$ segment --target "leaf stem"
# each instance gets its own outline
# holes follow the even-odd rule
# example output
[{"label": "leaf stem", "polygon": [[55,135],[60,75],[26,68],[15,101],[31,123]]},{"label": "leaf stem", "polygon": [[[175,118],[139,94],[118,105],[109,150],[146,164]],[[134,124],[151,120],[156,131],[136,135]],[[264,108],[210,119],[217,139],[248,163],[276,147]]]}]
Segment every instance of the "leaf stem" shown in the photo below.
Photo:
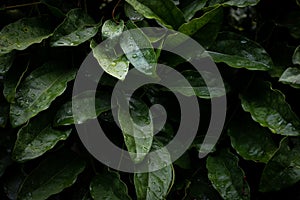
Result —
[{"label": "leaf stem", "polygon": [[0,9],[2,10],[6,10],[19,8],[24,7],[36,5],[43,3],[41,2],[34,2],[30,3],[22,4],[10,6],[5,6],[2,8]]}]

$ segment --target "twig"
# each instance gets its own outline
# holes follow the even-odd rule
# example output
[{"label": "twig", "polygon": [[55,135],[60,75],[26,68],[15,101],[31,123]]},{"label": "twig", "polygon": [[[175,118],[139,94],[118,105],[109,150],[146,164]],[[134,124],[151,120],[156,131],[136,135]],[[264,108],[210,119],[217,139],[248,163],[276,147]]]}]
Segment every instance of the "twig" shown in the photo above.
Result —
[{"label": "twig", "polygon": [[31,6],[40,4],[43,2],[34,2],[30,3],[22,4],[10,6],[5,6],[2,8],[1,9],[3,10],[14,9],[22,7]]}]

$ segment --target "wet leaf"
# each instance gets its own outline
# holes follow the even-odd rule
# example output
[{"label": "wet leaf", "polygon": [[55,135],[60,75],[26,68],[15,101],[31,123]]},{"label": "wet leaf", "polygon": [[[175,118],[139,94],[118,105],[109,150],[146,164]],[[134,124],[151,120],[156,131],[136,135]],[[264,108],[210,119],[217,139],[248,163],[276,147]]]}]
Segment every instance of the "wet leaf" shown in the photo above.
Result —
[{"label": "wet leaf", "polygon": [[251,114],[252,118],[262,126],[270,129],[273,133],[282,135],[291,136],[300,136],[300,120],[297,116],[291,109],[289,105],[285,100],[285,96],[278,90],[272,88],[269,82],[256,81],[247,91],[240,95],[241,100],[243,109]]},{"label": "wet leaf", "polygon": [[134,24],[130,21],[125,25],[130,29],[135,29],[127,32],[124,32],[121,38],[120,39],[120,45],[124,52],[127,58],[134,67],[141,72],[147,75],[155,77],[156,76],[156,63],[157,61],[156,54],[151,44],[151,43],[145,34]]},{"label": "wet leaf", "polygon": [[215,44],[211,46],[210,50],[208,51],[211,56],[215,62],[220,63],[218,62],[223,62],[232,67],[237,68],[245,68],[249,70],[260,70],[265,71],[271,69],[273,65],[272,61],[270,57],[264,49],[257,43],[248,39],[243,36],[234,33],[228,32],[224,32],[219,34]]},{"label": "wet leaf", "polygon": [[182,7],[182,11],[186,20],[188,21],[189,20],[195,15],[197,11],[201,10],[206,4],[208,0],[197,0],[193,1],[188,4],[183,8]]},{"label": "wet leaf", "polygon": [[131,200],[131,199],[128,194],[128,190],[126,185],[120,178],[120,177],[119,173],[111,171],[106,171],[103,173],[99,174],[94,177],[90,185],[90,191],[92,196],[94,200],[104,200],[102,199],[111,200]]},{"label": "wet leaf", "polygon": [[288,84],[295,88],[300,88],[300,69],[298,68],[289,68],[284,71],[284,72],[281,76],[279,80],[281,82],[285,84]]},{"label": "wet leaf", "polygon": [[15,57],[15,53],[13,52],[8,53],[3,55],[0,54],[0,75],[3,74],[7,73],[8,69],[9,70],[13,63]]},{"label": "wet leaf", "polygon": [[34,118],[27,124],[21,128],[18,132],[17,138],[12,154],[12,158],[17,161],[21,162],[36,158],[40,156],[46,152],[54,147],[58,142],[62,140],[66,140],[71,133],[72,129],[64,130],[56,130],[51,127],[52,120],[51,115],[49,112],[39,114],[36,118]]},{"label": "wet leaf", "polygon": [[142,15],[135,10],[130,4],[126,3],[125,2],[124,9],[125,13],[128,18],[132,21],[142,21],[144,19],[143,15]]},{"label": "wet leaf", "polygon": [[177,8],[172,0],[166,0],[162,1],[158,0],[154,0],[150,1],[146,0],[126,0],[134,9],[145,17],[149,19],[154,19],[158,21],[160,23],[168,28],[175,29],[175,30],[179,28],[181,24],[183,24],[185,21],[184,17],[182,12]]},{"label": "wet leaf", "polygon": [[208,170],[208,178],[212,183],[214,187],[225,200],[234,200],[232,199],[241,200],[250,200],[250,189],[247,182],[243,179],[245,175],[243,171],[238,165],[238,157],[233,154],[227,150],[221,150],[215,156],[210,155],[207,159],[206,165]]},{"label": "wet leaf", "polygon": [[65,19],[55,30],[52,37],[50,42],[51,46],[76,46],[88,40],[94,36],[95,36],[98,31],[100,24],[96,24],[92,18],[86,13],[83,10],[79,9],[73,9],[68,12]]},{"label": "wet leaf", "polygon": [[285,188],[294,184],[300,180],[300,149],[299,138],[295,138],[297,144],[289,144],[288,138],[286,138],[281,141],[280,147],[271,159],[267,164],[262,174],[259,187],[261,192],[266,192],[279,190]]},{"label": "wet leaf", "polygon": [[24,18],[19,20],[4,27],[0,32],[0,55],[8,53],[15,49],[18,50],[23,50],[35,43],[39,43],[41,42],[52,35],[52,29],[47,20],[43,18]]},{"label": "wet leaf", "polygon": [[60,192],[64,189],[73,185],[76,180],[78,175],[84,170],[85,166],[85,162],[73,153],[65,150],[53,155],[49,156],[46,160],[42,161],[38,167],[32,171],[28,177],[26,178],[21,187],[18,194],[18,199],[31,200],[44,200],[52,195]]},{"label": "wet leaf", "polygon": [[210,6],[218,4],[220,4],[228,6],[245,7],[250,6],[254,6],[261,0],[228,0],[230,1],[226,0],[211,0],[209,3]]},{"label": "wet leaf", "polygon": [[[119,24],[117,24],[112,20],[109,20],[105,21],[102,27],[102,31],[101,29],[102,34],[102,38],[104,39],[108,38],[112,38],[119,37],[122,33],[125,26],[124,25],[124,21],[122,20],[120,20]],[[117,40],[116,41],[117,43]]]},{"label": "wet leaf", "polygon": [[277,147],[271,136],[271,134],[268,129],[262,127],[258,124],[254,122],[251,118],[245,115],[246,116],[240,116],[233,121],[230,125],[227,131],[228,135],[230,136],[231,142],[232,147],[236,150],[238,154],[247,160],[251,160],[260,162],[267,163],[273,155],[277,149]]},{"label": "wet leaf", "polygon": [[11,104],[10,113],[10,118],[12,126],[16,127],[25,123],[31,118],[36,115],[40,112],[48,108],[53,100],[64,92],[67,86],[67,82],[75,78],[76,70],[74,69],[68,69],[61,65],[57,63],[53,63],[49,62],[40,67],[36,69],[21,83],[16,95],[15,103]]},{"label": "wet leaf", "polygon": [[292,57],[293,64],[295,64],[296,66],[296,64],[300,65],[300,46],[298,46],[295,50],[293,55],[293,59]]}]

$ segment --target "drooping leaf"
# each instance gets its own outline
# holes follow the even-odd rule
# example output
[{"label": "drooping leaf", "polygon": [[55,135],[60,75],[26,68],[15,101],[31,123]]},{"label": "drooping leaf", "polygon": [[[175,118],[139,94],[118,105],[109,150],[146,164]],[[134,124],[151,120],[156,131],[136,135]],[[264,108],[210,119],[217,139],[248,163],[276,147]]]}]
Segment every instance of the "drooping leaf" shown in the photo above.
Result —
[{"label": "drooping leaf", "polygon": [[11,104],[10,113],[10,118],[12,126],[16,127],[25,123],[32,117],[36,115],[40,112],[48,108],[53,100],[64,92],[67,86],[67,82],[75,78],[76,70],[74,69],[68,69],[61,65],[56,63],[49,62],[40,67],[36,69],[21,83],[16,95],[15,103]]},{"label": "drooping leaf", "polygon": [[250,6],[254,6],[261,0],[211,0],[209,4],[211,6],[218,4],[220,4],[228,6],[245,7]]},{"label": "drooping leaf", "polygon": [[271,159],[267,164],[265,168],[261,177],[259,189],[263,192],[276,191],[285,188],[294,184],[300,180],[300,147],[299,138],[295,138],[296,142],[295,144],[289,143],[289,139],[286,138],[281,141],[280,147]]},{"label": "drooping leaf", "polygon": [[208,170],[208,177],[212,183],[214,187],[225,200],[234,200],[232,199],[241,200],[250,200],[250,190],[248,184],[244,179],[245,175],[243,171],[238,165],[238,157],[233,154],[227,150],[222,150],[217,153],[219,154],[212,156],[211,154],[207,159],[206,165]]},{"label": "drooping leaf", "polygon": [[260,126],[248,117],[244,116],[240,116],[233,121],[230,125],[227,131],[228,135],[230,136],[231,142],[232,147],[236,150],[238,154],[247,160],[251,160],[260,162],[267,163],[273,155],[277,148],[277,147],[270,134],[269,130]]},{"label": "drooping leaf", "polygon": [[126,0],[135,10],[143,15],[147,18],[150,19],[154,19],[158,21],[160,23],[168,28],[175,29],[175,30],[179,28],[181,24],[185,23],[185,19],[182,12],[177,8],[172,0],[166,0],[162,1],[158,0],[154,0],[150,1],[146,0]]},{"label": "drooping leaf", "polygon": [[78,175],[84,170],[85,166],[85,162],[73,153],[65,150],[58,153],[54,155],[49,156],[46,160],[42,161],[38,167],[32,171],[32,173],[26,178],[21,187],[18,194],[18,199],[31,200],[44,200],[52,195],[60,192],[64,189],[73,185],[76,180]]},{"label": "drooping leaf", "polygon": [[157,61],[156,54],[151,44],[151,43],[147,37],[133,22],[129,21],[126,25],[126,27],[130,29],[135,29],[133,30],[129,30],[128,32],[124,32],[120,39],[120,45],[130,63],[138,70],[143,73],[150,76],[156,76],[156,63]]},{"label": "drooping leaf", "polygon": [[120,177],[119,173],[111,171],[106,171],[103,173],[99,174],[94,177],[90,185],[90,191],[92,196],[94,200],[104,200],[102,199],[111,200],[131,200],[131,199],[128,194],[128,190],[126,185],[120,178]]},{"label": "drooping leaf", "polygon": [[241,100],[243,109],[251,114],[252,118],[262,126],[270,129],[273,133],[282,135],[291,136],[300,136],[300,120],[297,116],[292,110],[288,103],[285,100],[285,96],[278,90],[272,88],[269,82],[258,81],[250,87],[247,91],[240,95]]},{"label": "drooping leaf", "polygon": [[15,59],[15,53],[13,52],[8,53],[3,55],[0,54],[0,75],[4,74],[9,70],[13,63],[14,57]]},{"label": "drooping leaf", "polygon": [[146,173],[134,173],[134,183],[137,196],[137,200],[153,200],[166,199],[166,197],[172,184],[173,178],[174,180],[173,173],[173,169],[172,165],[168,165],[170,158],[169,152],[158,143],[154,141],[152,146],[152,150],[156,150],[160,148],[162,149],[158,154],[157,152],[155,158],[153,155],[153,160],[149,159],[149,168],[154,167],[151,165],[160,166],[166,166],[158,170]]},{"label": "drooping leaf", "polygon": [[50,42],[51,46],[76,46],[86,41],[94,36],[95,36],[98,31],[100,24],[95,24],[95,21],[86,13],[83,10],[79,9],[73,9],[68,12],[65,19],[55,30],[52,37]]},{"label": "drooping leaf", "polygon": [[298,46],[295,50],[293,56],[292,60],[293,58],[293,64],[295,64],[296,66],[296,64],[300,65],[300,46]]},{"label": "drooping leaf", "polygon": [[193,1],[188,4],[183,8],[182,7],[182,11],[186,20],[188,21],[195,15],[197,11],[201,10],[206,4],[208,0],[196,0],[194,1]]},{"label": "drooping leaf", "polygon": [[124,7],[124,11],[127,17],[132,21],[142,21],[144,18],[144,16],[136,11],[130,4],[126,3],[125,3]]},{"label": "drooping leaf", "polygon": [[102,38],[104,39],[109,38],[113,38],[117,37],[121,35],[125,26],[124,25],[124,21],[122,20],[120,20],[119,24],[117,24],[112,20],[109,20],[105,21],[102,27],[102,31],[101,29],[102,34]]},{"label": "drooping leaf", "polygon": [[[171,90],[176,91],[186,96],[191,96],[196,95],[201,98],[207,99],[224,96],[226,94],[226,90],[222,80],[218,79],[214,74],[210,72],[204,71],[201,72],[201,76],[197,71],[190,70],[186,70],[181,73],[185,78],[185,80],[179,80],[173,83],[171,83],[175,85],[170,87]],[[209,89],[205,81],[209,80]],[[190,83],[190,86],[184,83],[187,81]],[[201,77],[205,76],[205,80],[203,78]]]},{"label": "drooping leaf", "polygon": [[[119,103],[118,114],[118,118],[120,125],[124,138],[126,146],[133,161],[137,163],[142,161],[147,154],[150,150],[152,144],[153,136],[154,129],[152,116],[147,105],[141,100],[130,98],[129,105],[123,100],[119,100],[118,105]],[[130,109],[130,114],[128,111],[128,105]]]},{"label": "drooping leaf", "polygon": [[27,124],[21,128],[18,132],[17,138],[15,144],[12,154],[12,158],[17,161],[20,162],[26,161],[40,156],[46,152],[51,149],[61,140],[66,140],[70,133],[71,133],[72,129],[66,130],[56,130],[51,127],[52,122],[52,118],[50,112],[44,112],[34,118]]},{"label": "drooping leaf", "polygon": [[266,71],[271,69],[273,65],[272,61],[270,57],[264,49],[258,44],[248,39],[243,36],[233,33],[229,32],[225,32],[218,34],[218,37],[214,45],[213,44],[208,52],[212,57],[214,61],[218,63],[223,62],[232,67],[237,68],[245,68],[249,70],[259,70]]},{"label": "drooping leaf", "polygon": [[284,72],[281,76],[279,80],[281,82],[285,84],[288,84],[295,88],[300,88],[300,69],[298,68],[289,68],[284,71]]},{"label": "drooping leaf", "polygon": [[[73,100],[66,103],[58,110],[54,120],[54,125],[57,126],[65,125],[78,124],[84,123],[86,121],[90,119],[94,119],[102,113],[111,109],[110,101],[110,97],[109,94],[102,92],[95,97],[96,96],[92,96],[93,92],[91,91],[87,91],[73,97],[72,99]],[[73,116],[72,108],[76,108],[76,117]],[[92,113],[92,107],[96,108],[95,109],[96,113]],[[95,103],[94,105],[92,104]]]},{"label": "drooping leaf", "polygon": [[43,18],[24,18],[19,20],[4,27],[0,32],[0,55],[8,53],[15,49],[18,50],[23,50],[35,43],[39,43],[43,40],[51,36],[52,34],[52,29],[48,22],[48,21]]}]

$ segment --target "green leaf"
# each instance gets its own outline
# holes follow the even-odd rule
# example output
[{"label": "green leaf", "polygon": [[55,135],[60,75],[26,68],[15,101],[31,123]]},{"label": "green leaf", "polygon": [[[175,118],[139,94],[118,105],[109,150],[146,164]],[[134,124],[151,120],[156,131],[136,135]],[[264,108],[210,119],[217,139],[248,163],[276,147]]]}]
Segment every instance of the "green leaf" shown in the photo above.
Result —
[{"label": "green leaf", "polygon": [[[171,84],[175,86],[168,87],[173,91],[176,91],[186,96],[191,96],[195,95],[199,97],[200,98],[209,99],[226,95],[226,91],[223,83],[222,80],[217,79],[215,74],[214,76],[214,74],[210,72],[204,71],[201,72],[201,76],[197,71],[191,70],[187,70],[180,73],[185,77],[185,79],[181,79]],[[203,78],[205,76],[206,80],[209,80],[209,89]],[[187,81],[191,84],[187,86],[186,82]]]},{"label": "green leaf", "polygon": [[124,25],[124,21],[122,20],[120,20],[119,24],[117,24],[112,20],[109,20],[105,21],[102,27],[101,33],[102,31],[102,38],[104,39],[108,38],[112,38],[119,37],[122,33],[125,26]]},{"label": "green leaf", "polygon": [[232,147],[236,150],[238,154],[247,160],[251,160],[260,162],[267,163],[273,155],[277,148],[276,144],[274,142],[268,129],[262,127],[256,123],[249,117],[244,116],[240,116],[233,121],[230,125],[227,131],[228,135],[230,136],[231,142]]},{"label": "green leaf", "polygon": [[293,58],[293,64],[295,64],[296,66],[296,64],[300,65],[300,46],[298,46],[295,50],[293,56],[292,60]]},{"label": "green leaf", "polygon": [[0,32],[0,55],[8,53],[15,49],[18,50],[23,50],[35,43],[39,43],[43,40],[51,36],[52,35],[52,31],[51,27],[44,18],[24,18],[19,20],[4,27]]},{"label": "green leaf", "polygon": [[182,12],[177,8],[172,0],[163,0],[165,1],[155,0],[150,1],[146,0],[126,0],[135,10],[143,15],[147,18],[150,19],[154,19],[158,21],[160,23],[168,28],[175,29],[175,30],[179,28],[185,21],[185,19]]},{"label": "green leaf", "polygon": [[223,62],[232,67],[237,68],[245,68],[249,70],[260,70],[265,71],[271,69],[273,65],[272,61],[270,57],[264,49],[257,43],[248,39],[243,36],[234,33],[228,32],[224,32],[219,34],[217,40],[214,45],[213,44],[208,52],[212,57],[214,61],[218,63]]},{"label": "green leaf", "polygon": [[153,150],[162,149],[154,156],[155,160],[150,160],[149,164],[150,169],[152,165],[166,166],[159,170],[146,173],[134,173],[134,183],[137,196],[137,200],[152,200],[165,199],[171,187],[174,178],[173,173],[173,169],[172,165],[167,165],[171,159],[168,151],[164,148],[158,142],[154,141],[152,147]]},{"label": "green leaf", "polygon": [[[72,99],[73,100],[66,103],[58,110],[54,120],[54,125],[56,126],[76,124],[80,124],[90,119],[94,119],[96,118],[102,113],[111,109],[111,105],[110,98],[109,94],[102,92],[96,96],[97,97],[91,95],[95,92],[91,91],[87,91],[73,97]],[[76,117],[73,116],[72,108],[72,104],[73,104],[73,108],[76,108]],[[92,107],[96,108],[95,109],[96,113],[91,113]]]},{"label": "green leaf", "polygon": [[120,56],[117,55],[115,51],[113,46],[110,44],[114,43],[115,39],[106,39],[104,46],[100,45],[96,46],[98,45],[92,40],[90,46],[92,49],[93,55],[96,59],[103,70],[107,73],[118,79],[123,80],[124,80],[128,72],[129,68],[129,62],[124,55]]},{"label": "green leaf", "polygon": [[127,58],[134,67],[141,72],[147,75],[155,77],[156,76],[156,65],[157,61],[156,54],[151,44],[151,43],[147,37],[133,22],[129,21],[126,25],[126,27],[130,29],[134,29],[134,30],[126,32],[121,36],[120,41],[120,45],[125,54]]},{"label": "green leaf", "polygon": [[131,200],[131,199],[128,194],[128,190],[126,185],[120,178],[120,177],[119,173],[111,171],[106,171],[103,173],[99,174],[94,177],[90,185],[90,192],[94,200],[104,200],[102,199],[109,200]]},{"label": "green leaf", "polygon": [[120,125],[124,138],[126,146],[133,161],[137,163],[142,161],[147,154],[150,150],[152,144],[154,128],[153,125],[153,121],[151,113],[147,105],[143,101],[136,99],[130,98],[129,104],[130,114],[128,111],[128,105],[126,101],[121,99],[118,103],[119,105],[118,114],[118,118]]},{"label": "green leaf", "polygon": [[275,22],[277,26],[281,26],[287,28],[289,31],[291,36],[297,39],[300,39],[300,14],[299,10],[294,10],[296,11],[291,11],[285,15],[283,15],[283,18],[279,18],[279,20]]},{"label": "green leaf", "polygon": [[66,140],[71,133],[72,129],[64,130],[56,130],[51,127],[52,119],[50,116],[49,112],[44,112],[39,115],[24,126],[18,131],[17,139],[12,153],[12,158],[17,161],[21,162],[33,159],[38,157],[54,147],[60,140]]},{"label": "green leaf", "polygon": [[233,154],[227,150],[221,150],[217,155],[213,156],[210,155],[207,159],[206,165],[208,170],[208,177],[212,183],[214,187],[225,200],[250,200],[250,190],[248,184],[244,179],[245,175],[243,171],[238,165],[238,157]]},{"label": "green leaf", "polygon": [[44,200],[52,195],[60,192],[64,189],[74,184],[76,180],[78,175],[84,170],[85,166],[85,162],[81,160],[78,156],[71,152],[64,150],[57,154],[49,156],[46,160],[42,161],[38,167],[34,170],[30,174],[25,180],[22,185],[19,191],[18,199],[27,200]]},{"label": "green leaf", "polygon": [[124,11],[127,17],[132,21],[142,21],[144,19],[143,15],[142,15],[135,10],[130,4],[126,3],[125,3],[124,7]]},{"label": "green leaf", "polygon": [[202,9],[206,4],[208,0],[196,0],[191,2],[183,8],[182,9],[183,14],[185,18],[187,21],[191,19],[196,13],[198,11]]},{"label": "green leaf", "polygon": [[13,52],[9,52],[11,53],[3,54],[5,55],[0,54],[0,75],[7,73],[8,69],[9,70],[13,63],[15,57],[15,53]]},{"label": "green leaf", "polygon": [[288,103],[285,100],[285,96],[278,90],[272,88],[269,82],[256,81],[247,91],[240,95],[241,100],[243,109],[251,114],[252,118],[262,126],[270,129],[274,133],[282,135],[291,136],[300,136],[300,121],[296,114],[292,110]]},{"label": "green leaf", "polygon": [[0,128],[4,128],[6,126],[9,116],[9,106],[6,102],[2,102],[0,101],[1,104],[0,109]]},{"label": "green leaf", "polygon": [[95,36],[98,31],[100,24],[95,24],[94,20],[86,13],[83,10],[79,9],[73,9],[68,12],[65,19],[55,30],[52,37],[50,42],[51,46],[76,46],[88,40],[94,36]]},{"label": "green leaf", "polygon": [[9,155],[4,151],[6,150],[1,148],[0,157],[0,176],[1,178],[4,173],[7,167],[11,165],[12,163],[12,159],[11,161],[10,155]]},{"label": "green leaf", "polygon": [[267,164],[262,174],[259,187],[260,191],[265,192],[274,191],[282,189],[288,187],[292,185],[300,180],[300,149],[299,138],[295,138],[297,144],[289,144],[288,138],[284,138],[281,142],[280,147],[272,158]]},{"label": "green leaf", "polygon": [[36,115],[40,112],[48,108],[53,100],[64,92],[67,86],[67,82],[75,78],[76,70],[74,69],[67,69],[59,64],[49,62],[40,67],[36,69],[27,77],[23,83],[21,83],[16,95],[15,103],[11,104],[10,113],[10,118],[12,126],[16,127],[25,123],[31,118]]},{"label": "green leaf", "polygon": [[209,4],[209,6],[212,6],[218,4],[229,6],[244,7],[250,6],[254,6],[261,0],[211,0]]},{"label": "green leaf", "polygon": [[279,80],[281,82],[285,84],[290,84],[292,87],[297,88],[299,89],[300,87],[300,69],[298,68],[289,68],[284,71],[284,72],[281,76]]}]

